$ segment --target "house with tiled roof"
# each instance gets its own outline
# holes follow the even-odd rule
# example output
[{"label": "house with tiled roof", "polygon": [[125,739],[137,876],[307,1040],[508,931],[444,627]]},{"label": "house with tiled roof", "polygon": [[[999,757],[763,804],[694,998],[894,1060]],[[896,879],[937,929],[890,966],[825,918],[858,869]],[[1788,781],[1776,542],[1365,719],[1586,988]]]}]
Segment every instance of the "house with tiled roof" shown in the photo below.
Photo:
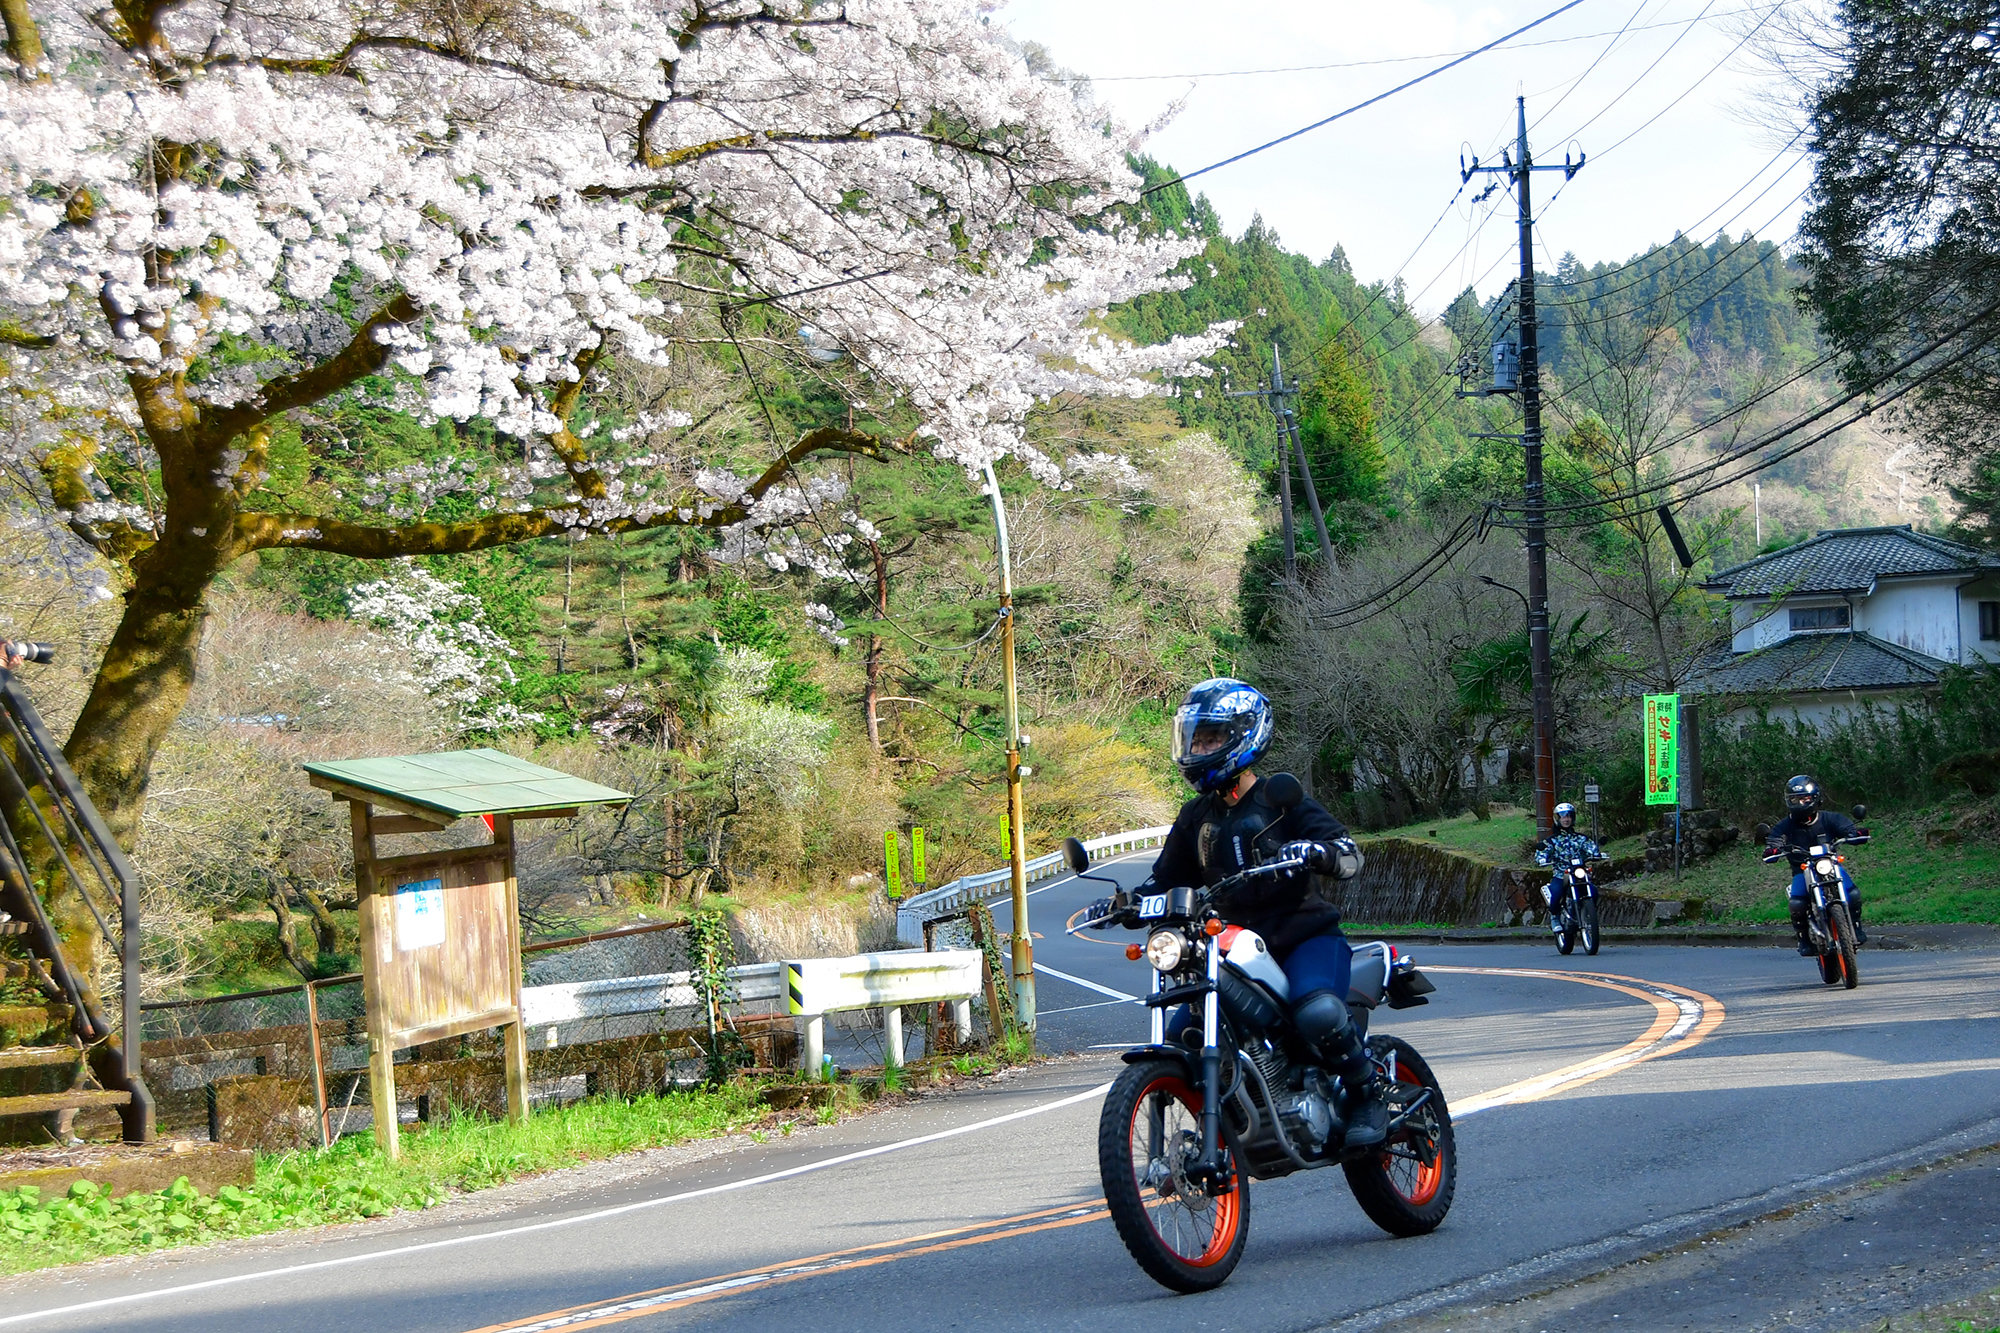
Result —
[{"label": "house with tiled roof", "polygon": [[1946,667],[2000,663],[2000,556],[1903,526],[1824,530],[1811,539],[1716,573],[1701,586],[1729,601],[1732,642],[1699,662],[1684,692],[1731,697],[1784,709],[1807,721],[1824,721],[1871,702],[1889,704],[1936,685]]}]

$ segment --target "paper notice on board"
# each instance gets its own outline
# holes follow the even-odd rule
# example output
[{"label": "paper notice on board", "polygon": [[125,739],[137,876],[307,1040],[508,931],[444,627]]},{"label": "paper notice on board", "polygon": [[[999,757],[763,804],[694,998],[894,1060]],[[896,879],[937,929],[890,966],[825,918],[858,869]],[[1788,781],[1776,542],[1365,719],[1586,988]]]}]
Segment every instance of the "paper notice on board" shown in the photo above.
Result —
[{"label": "paper notice on board", "polygon": [[445,938],[444,899],[440,877],[398,885],[394,893],[394,932],[397,951],[406,951],[443,944]]}]

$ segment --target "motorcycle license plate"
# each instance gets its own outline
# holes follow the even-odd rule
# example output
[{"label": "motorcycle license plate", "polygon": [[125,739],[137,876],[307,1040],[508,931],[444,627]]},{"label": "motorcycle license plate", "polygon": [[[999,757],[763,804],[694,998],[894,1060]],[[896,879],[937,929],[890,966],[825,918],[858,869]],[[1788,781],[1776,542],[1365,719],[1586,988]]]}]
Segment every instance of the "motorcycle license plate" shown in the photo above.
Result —
[{"label": "motorcycle license plate", "polygon": [[1138,916],[1142,919],[1149,919],[1163,917],[1167,909],[1167,894],[1142,896],[1139,906]]}]

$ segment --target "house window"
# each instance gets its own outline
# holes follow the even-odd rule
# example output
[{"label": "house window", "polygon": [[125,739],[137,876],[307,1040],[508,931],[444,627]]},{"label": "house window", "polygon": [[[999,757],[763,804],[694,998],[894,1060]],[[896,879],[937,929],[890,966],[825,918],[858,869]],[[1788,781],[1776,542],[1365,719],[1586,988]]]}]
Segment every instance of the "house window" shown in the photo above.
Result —
[{"label": "house window", "polygon": [[1792,608],[1789,612],[1789,629],[1794,632],[1850,628],[1850,607],[1843,604],[1831,606]]},{"label": "house window", "polygon": [[2000,641],[2000,601],[1982,601],[1978,604],[1979,612],[1979,637],[1981,641]]}]

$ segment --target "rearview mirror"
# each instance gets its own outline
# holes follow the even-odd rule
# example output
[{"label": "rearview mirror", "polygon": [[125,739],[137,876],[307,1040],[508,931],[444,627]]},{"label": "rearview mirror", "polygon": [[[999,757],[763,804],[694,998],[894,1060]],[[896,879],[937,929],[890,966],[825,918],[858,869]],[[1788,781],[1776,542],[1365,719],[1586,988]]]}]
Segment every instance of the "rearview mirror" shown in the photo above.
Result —
[{"label": "rearview mirror", "polygon": [[1770,835],[1771,829],[1769,824],[1760,822],[1755,826],[1754,831],[1756,837],[1760,842],[1767,841]]},{"label": "rearview mirror", "polygon": [[1073,872],[1080,875],[1089,868],[1090,860],[1088,852],[1080,840],[1071,836],[1064,839],[1063,850],[1065,861]]},{"label": "rearview mirror", "polygon": [[1282,811],[1288,811],[1298,805],[1305,797],[1302,785],[1296,777],[1289,773],[1279,773],[1268,779],[1268,797],[1271,803]]},{"label": "rearview mirror", "polygon": [[1866,817],[1868,808],[1865,804],[1856,804],[1852,809],[1852,816],[1856,821],[1860,821]]}]

